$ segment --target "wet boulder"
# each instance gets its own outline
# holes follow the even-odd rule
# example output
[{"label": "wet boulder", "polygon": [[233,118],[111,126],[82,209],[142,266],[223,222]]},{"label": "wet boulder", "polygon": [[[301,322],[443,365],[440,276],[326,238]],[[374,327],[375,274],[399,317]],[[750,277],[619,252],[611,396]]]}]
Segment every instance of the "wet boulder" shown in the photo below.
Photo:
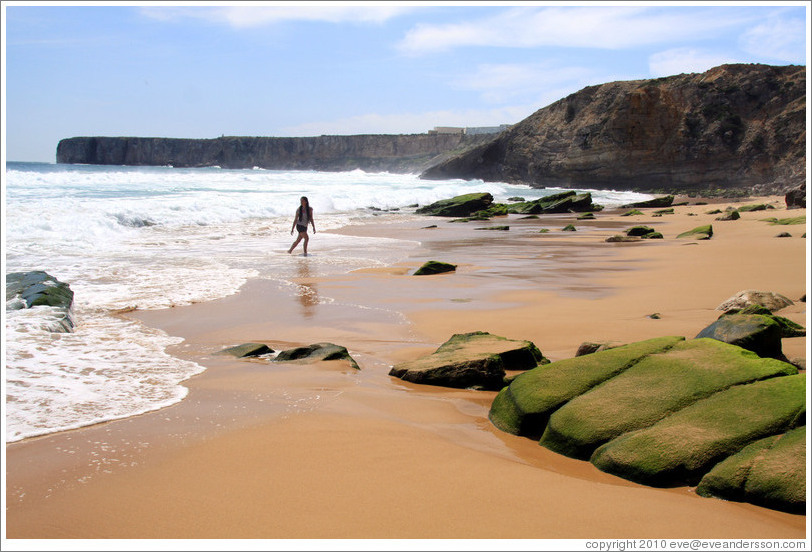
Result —
[{"label": "wet boulder", "polygon": [[528,370],[548,361],[531,341],[514,340],[484,332],[472,332],[453,336],[433,353],[417,359],[397,364],[390,369],[389,375],[414,383],[457,388],[467,388],[474,387],[495,390],[503,387],[506,371]]},{"label": "wet boulder", "polygon": [[348,351],[345,347],[325,342],[289,349],[281,351],[274,360],[274,362],[292,362],[296,361],[309,362],[337,360],[347,360],[353,368],[360,369],[356,361],[350,356]]},{"label": "wet boulder", "polygon": [[456,265],[438,261],[428,261],[422,265],[413,275],[431,275],[456,271]]},{"label": "wet boulder", "polygon": [[53,307],[53,318],[46,323],[46,329],[55,332],[72,332],[75,326],[72,309],[73,305],[74,293],[68,284],[59,280],[43,271],[7,273],[6,277],[6,309],[11,310],[17,310],[36,307]]},{"label": "wet boulder", "polygon": [[760,356],[780,359],[784,358],[782,351],[782,340],[783,333],[781,325],[770,316],[755,314],[731,314],[720,318],[699,332],[696,338],[709,338],[738,346],[753,352]]},{"label": "wet boulder", "polygon": [[802,426],[779,435],[773,435],[749,444],[739,452],[727,458],[718,464],[702,478],[696,490],[698,495],[706,497],[715,497],[738,502],[748,502],[761,506],[796,514],[804,514],[806,506],[806,426]]},{"label": "wet boulder", "polygon": [[233,356],[239,358],[256,357],[273,353],[273,349],[262,343],[245,343],[243,344],[227,348],[220,351],[216,354]]}]

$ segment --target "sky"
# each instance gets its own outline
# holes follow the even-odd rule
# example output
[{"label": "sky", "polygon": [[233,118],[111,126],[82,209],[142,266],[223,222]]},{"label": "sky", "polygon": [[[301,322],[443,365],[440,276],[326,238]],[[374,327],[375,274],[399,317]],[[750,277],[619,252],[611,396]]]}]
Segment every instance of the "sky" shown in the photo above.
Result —
[{"label": "sky", "polygon": [[807,2],[718,2],[714,3],[634,2],[128,2],[3,2],[3,160],[53,163],[59,139],[78,136],[143,136],[211,139],[220,136],[296,136],[423,133],[437,126],[491,126],[517,123],[539,109],[589,85],[700,72],[725,63],[806,64],[810,20]]}]

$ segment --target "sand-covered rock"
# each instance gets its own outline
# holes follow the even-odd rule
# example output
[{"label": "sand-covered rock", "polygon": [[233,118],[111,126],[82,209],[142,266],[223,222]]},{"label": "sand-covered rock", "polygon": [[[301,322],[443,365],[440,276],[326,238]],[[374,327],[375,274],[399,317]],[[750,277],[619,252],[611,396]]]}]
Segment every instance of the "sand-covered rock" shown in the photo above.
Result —
[{"label": "sand-covered rock", "polygon": [[753,441],[792,429],[804,423],[806,403],[806,374],[796,374],[735,386],[698,401],[647,428],[625,434],[607,443],[596,450],[591,459],[592,463],[601,470],[639,483],[655,486],[694,485],[719,462],[741,450]]},{"label": "sand-covered rock", "polygon": [[683,341],[683,337],[672,336],[653,339],[626,345],[579,357],[557,361],[534,369],[519,375],[495,397],[488,416],[497,428],[509,433],[537,438],[543,433],[550,415],[569,401],[626,370],[649,355],[665,351]]},{"label": "sand-covered rock", "polygon": [[274,360],[276,362],[281,362],[304,361],[308,362],[338,360],[347,360],[353,368],[360,369],[357,363],[351,356],[345,347],[337,345],[331,343],[323,342],[281,351]]},{"label": "sand-covered rock", "polygon": [[790,364],[773,359],[763,359],[745,349],[710,339],[697,339],[681,342],[664,352],[648,355],[623,372],[588,392],[572,400],[552,414],[540,442],[542,446],[559,453],[581,459],[588,459],[597,447],[628,432],[649,427],[664,418],[702,399],[734,386],[772,377],[796,374],[798,370]]},{"label": "sand-covered rock", "polygon": [[414,383],[459,388],[479,387],[486,389],[499,389],[503,387],[506,370],[527,370],[549,361],[545,359],[539,349],[530,341],[514,340],[484,332],[472,332],[464,334],[455,334],[432,354],[393,366],[389,374]]},{"label": "sand-covered rock", "polygon": [[781,325],[770,316],[757,314],[731,314],[720,318],[699,332],[696,338],[709,338],[735,345],[754,352],[762,357],[783,358],[781,338],[782,340],[783,332]]},{"label": "sand-covered rock", "polygon": [[413,275],[431,275],[456,271],[456,265],[438,261],[428,261],[422,265]]},{"label": "sand-covered rock", "polygon": [[732,221],[741,219],[739,212],[736,210],[732,210],[726,212],[715,218],[715,220],[720,221]]},{"label": "sand-covered rock", "polygon": [[416,210],[417,214],[433,216],[458,217],[468,217],[479,211],[488,209],[493,204],[493,196],[489,193],[474,193],[466,194],[443,200],[438,201],[426,206],[421,207]]},{"label": "sand-covered rock", "polygon": [[237,358],[254,357],[274,353],[273,349],[262,343],[245,343],[243,344],[227,348],[220,351],[216,354],[233,356]]},{"label": "sand-covered rock", "polygon": [[714,497],[741,502],[748,502],[770,508],[797,514],[804,514],[806,505],[806,426],[801,426],[780,435],[775,435],[756,441],[718,464],[702,478],[696,490],[700,496]]},{"label": "sand-covered rock", "polygon": [[749,289],[741,291],[729,298],[715,308],[726,312],[732,309],[742,309],[750,305],[759,305],[773,312],[794,304],[792,300],[780,294]]}]

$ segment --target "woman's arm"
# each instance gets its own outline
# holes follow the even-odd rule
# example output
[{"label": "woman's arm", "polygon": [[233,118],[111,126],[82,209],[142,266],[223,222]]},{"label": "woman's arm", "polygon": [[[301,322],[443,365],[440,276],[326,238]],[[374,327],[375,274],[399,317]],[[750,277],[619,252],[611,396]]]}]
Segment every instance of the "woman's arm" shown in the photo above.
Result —
[{"label": "woman's arm", "polygon": [[315,233],[316,233],[315,223],[314,221],[313,212],[313,208],[311,207],[309,211],[309,216],[310,222],[312,226],[314,234]]}]

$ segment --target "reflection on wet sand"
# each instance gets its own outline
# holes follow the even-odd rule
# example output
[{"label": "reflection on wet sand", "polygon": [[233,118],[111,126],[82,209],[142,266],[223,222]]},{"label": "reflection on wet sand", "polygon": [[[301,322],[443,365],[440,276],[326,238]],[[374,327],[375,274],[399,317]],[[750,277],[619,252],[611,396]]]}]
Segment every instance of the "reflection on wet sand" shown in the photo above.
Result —
[{"label": "reflection on wet sand", "polygon": [[297,290],[296,294],[302,307],[302,313],[305,318],[311,318],[315,313],[315,308],[319,303],[319,297],[317,288],[315,282],[311,281],[313,275],[307,258],[301,258],[297,268]]}]

